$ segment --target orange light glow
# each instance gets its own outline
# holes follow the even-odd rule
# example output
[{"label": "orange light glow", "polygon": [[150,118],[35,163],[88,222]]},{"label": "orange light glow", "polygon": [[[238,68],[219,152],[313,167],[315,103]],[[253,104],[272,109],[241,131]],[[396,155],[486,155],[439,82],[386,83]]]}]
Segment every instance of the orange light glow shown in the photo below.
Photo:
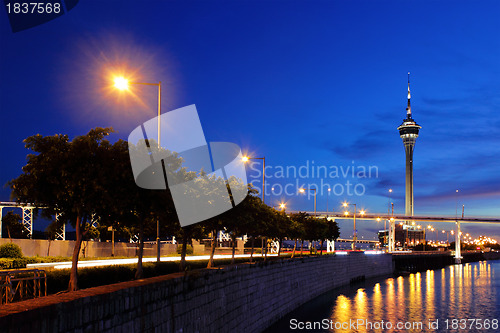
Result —
[{"label": "orange light glow", "polygon": [[114,87],[120,90],[128,90],[129,88],[129,81],[123,77],[119,76],[121,77],[115,77],[114,80]]}]

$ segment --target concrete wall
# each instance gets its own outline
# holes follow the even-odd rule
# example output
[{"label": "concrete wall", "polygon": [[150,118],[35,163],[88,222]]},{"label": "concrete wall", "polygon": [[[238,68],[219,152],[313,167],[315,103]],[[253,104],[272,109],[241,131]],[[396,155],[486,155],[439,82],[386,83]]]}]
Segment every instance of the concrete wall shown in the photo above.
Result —
[{"label": "concrete wall", "polygon": [[353,253],[343,256],[327,255],[309,258],[277,261],[266,263],[246,264],[220,269],[194,271],[187,275],[181,273],[99,287],[0,306],[0,327],[7,332],[30,332],[34,331],[49,332],[253,332],[261,331],[278,319],[298,306],[331,289],[348,283],[363,276],[367,278],[392,273],[393,267],[391,254],[367,255],[363,253]]},{"label": "concrete wall", "polygon": [[[11,242],[20,246],[25,256],[58,256],[71,257],[73,252],[75,241],[67,241],[57,240],[53,241],[33,239],[35,240],[25,239],[9,239],[1,238],[0,245]],[[112,255],[112,244],[109,242],[83,241],[80,256],[81,257],[107,257]],[[115,242],[115,256],[121,256],[132,257],[136,256],[136,252],[137,244],[131,243]],[[176,253],[177,245],[161,243],[161,255]],[[156,256],[156,244],[145,244],[144,251],[144,256]]]}]

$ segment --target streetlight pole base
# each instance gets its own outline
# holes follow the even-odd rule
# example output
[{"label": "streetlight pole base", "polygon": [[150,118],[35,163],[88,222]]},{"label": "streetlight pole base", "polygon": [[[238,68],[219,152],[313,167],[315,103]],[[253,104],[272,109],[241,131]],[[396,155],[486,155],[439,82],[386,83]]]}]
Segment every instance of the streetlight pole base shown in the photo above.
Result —
[{"label": "streetlight pole base", "polygon": [[160,262],[160,252],[161,250],[160,239],[158,236],[156,240],[157,246],[157,262]]}]

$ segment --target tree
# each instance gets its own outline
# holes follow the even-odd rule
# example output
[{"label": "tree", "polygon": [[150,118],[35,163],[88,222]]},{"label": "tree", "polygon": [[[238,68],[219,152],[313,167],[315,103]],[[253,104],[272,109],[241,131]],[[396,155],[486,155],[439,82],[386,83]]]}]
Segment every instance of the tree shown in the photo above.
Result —
[{"label": "tree", "polygon": [[[143,277],[142,263],[144,248],[144,238],[149,237],[156,238],[157,221],[160,225],[160,234],[168,234],[172,235],[178,233],[180,227],[171,195],[169,189],[154,190],[141,188],[135,182],[130,163],[130,155],[149,151],[153,154],[167,156],[162,162],[177,182],[184,182],[194,178],[195,173],[186,171],[182,166],[184,160],[176,153],[160,148],[154,140],[141,140],[135,144],[119,141],[110,148],[114,159],[115,172],[108,179],[108,188],[113,190],[114,205],[108,209],[104,224],[127,229],[133,234],[138,234],[139,243],[137,269],[135,275],[136,280]],[[154,170],[145,170],[149,175],[142,173],[142,177],[153,177]]]},{"label": "tree", "polygon": [[307,231],[306,229],[308,225],[310,219],[310,215],[305,212],[297,212],[299,213],[294,213],[290,215],[290,218],[297,224],[295,228],[295,236],[296,238],[301,240],[301,251],[300,255],[302,256],[303,252],[303,248],[304,240],[307,236]]},{"label": "tree", "polygon": [[248,191],[248,194],[245,199],[233,208],[221,214],[220,219],[223,226],[229,234],[231,238],[232,254],[232,265],[235,261],[235,253],[237,238],[246,234],[249,234],[255,227],[255,216],[261,202],[259,198],[255,197],[256,191],[250,184],[244,184],[233,177],[231,177],[228,182],[228,188],[239,191]]},{"label": "tree", "polygon": [[2,217],[2,225],[6,230],[9,238],[28,238],[29,234],[27,230],[24,227],[22,223],[22,219],[20,215],[16,214],[11,211],[10,210],[7,214]]},{"label": "tree", "polygon": [[334,221],[329,220],[326,218],[320,218],[322,219],[318,219],[319,227],[318,229],[319,233],[318,235],[320,239],[320,255],[322,255],[323,249],[324,240],[326,240],[335,241],[340,235],[340,231],[338,226],[336,222]]},{"label": "tree", "polygon": [[[76,233],[76,241],[73,251],[71,272],[68,291],[78,290],[77,264],[83,238],[89,232],[93,214],[104,219],[113,208],[115,193],[109,187],[111,176],[116,172],[113,153],[112,144],[104,138],[114,131],[110,128],[94,128],[85,135],[76,137],[70,142],[67,135],[43,136],[39,134],[29,137],[24,140],[26,148],[33,152],[27,156],[27,163],[22,169],[23,173],[17,178],[9,182],[13,197],[22,202],[30,202],[37,206],[47,207],[41,213],[48,217],[60,213],[61,221],[68,221],[74,226]],[[114,145],[123,145],[121,140]]]},{"label": "tree", "polygon": [[51,255],[50,254],[50,249],[52,241],[56,239],[58,233],[62,231],[63,223],[58,219],[54,219],[46,228],[44,232],[45,235],[48,240],[47,256]]},{"label": "tree", "polygon": [[299,239],[302,239],[305,232],[304,227],[304,223],[301,222],[301,220],[306,213],[294,213],[290,215],[290,224],[288,232],[288,236],[292,239],[294,240],[294,246],[292,252],[291,258],[295,257],[295,252],[297,247],[297,243]]}]

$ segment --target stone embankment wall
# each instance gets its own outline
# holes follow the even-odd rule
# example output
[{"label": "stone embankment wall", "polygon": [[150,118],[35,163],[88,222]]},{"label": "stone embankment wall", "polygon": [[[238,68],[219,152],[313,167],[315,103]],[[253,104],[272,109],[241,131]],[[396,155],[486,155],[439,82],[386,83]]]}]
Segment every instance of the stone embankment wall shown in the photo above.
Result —
[{"label": "stone embankment wall", "polygon": [[[34,239],[16,239],[0,238],[0,245],[11,242],[20,246],[25,256],[58,256],[71,257],[73,252],[75,241],[52,240],[54,241]],[[112,255],[112,242],[83,241],[82,248],[80,253],[80,257],[107,257]],[[133,257],[137,255],[136,253],[138,244],[121,242],[115,242],[114,256],[118,256]],[[166,255],[176,253],[177,249],[177,245],[161,243],[161,254]],[[145,244],[144,252],[144,256],[156,256],[156,244]]]},{"label": "stone embankment wall", "polygon": [[266,263],[245,264],[224,268],[195,271],[185,275],[181,273],[99,287],[0,306],[0,328],[7,332],[98,332],[258,332],[300,305],[329,290],[361,279],[390,274],[393,270],[392,256],[388,254],[377,254],[351,253],[347,255],[326,255],[308,258],[279,260]]}]

